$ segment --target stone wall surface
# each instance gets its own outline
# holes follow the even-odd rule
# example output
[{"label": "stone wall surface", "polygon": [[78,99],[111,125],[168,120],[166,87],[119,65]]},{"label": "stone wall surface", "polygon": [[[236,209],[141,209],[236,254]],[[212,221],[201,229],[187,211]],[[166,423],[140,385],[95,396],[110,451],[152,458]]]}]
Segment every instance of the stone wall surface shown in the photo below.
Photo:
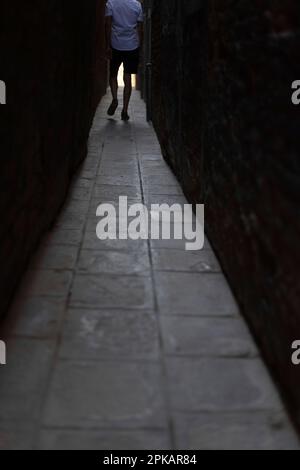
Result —
[{"label": "stone wall surface", "polygon": [[300,4],[298,0],[279,1],[275,0],[163,0],[155,0],[153,14],[153,119],[166,159],[175,171],[189,200],[206,203],[206,228],[265,358],[290,405],[295,420],[300,426],[300,372],[291,362],[291,343],[300,337],[300,294],[299,277],[300,255],[299,243],[300,161],[299,154],[300,108],[291,104],[291,83],[300,77]]},{"label": "stone wall surface", "polygon": [[0,185],[1,189],[0,268],[0,315],[4,312],[32,251],[35,247],[41,235],[53,221],[64,200],[72,174],[86,154],[86,144],[94,110],[106,87],[106,62],[103,58],[103,16],[104,0],[79,1],[71,3],[64,0],[50,0],[46,2],[31,0],[21,3],[2,0],[0,20],[0,79],[6,81],[7,93],[7,104],[0,107]]}]

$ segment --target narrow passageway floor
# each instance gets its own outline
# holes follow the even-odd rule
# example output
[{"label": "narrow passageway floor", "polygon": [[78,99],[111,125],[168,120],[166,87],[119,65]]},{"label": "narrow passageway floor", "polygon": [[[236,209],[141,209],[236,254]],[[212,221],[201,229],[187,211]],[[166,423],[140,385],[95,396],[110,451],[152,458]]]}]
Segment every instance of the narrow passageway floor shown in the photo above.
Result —
[{"label": "narrow passageway floor", "polygon": [[261,359],[208,241],[201,252],[187,252],[182,241],[99,241],[96,236],[96,209],[100,203],[109,202],[117,204],[119,196],[128,196],[129,203],[184,203],[185,199],[175,178],[163,160],[158,142],[152,127],[146,123],[144,103],[135,91],[130,111],[132,119],[127,125],[120,121],[120,108],[113,119],[108,119],[106,113],[110,100],[109,94],[104,98],[97,111],[90,137],[88,156],[74,180],[66,204],[53,229],[44,239],[26,274],[5,326],[7,341],[7,366],[0,368],[0,449],[127,449],[299,449],[298,441],[277,392]]}]

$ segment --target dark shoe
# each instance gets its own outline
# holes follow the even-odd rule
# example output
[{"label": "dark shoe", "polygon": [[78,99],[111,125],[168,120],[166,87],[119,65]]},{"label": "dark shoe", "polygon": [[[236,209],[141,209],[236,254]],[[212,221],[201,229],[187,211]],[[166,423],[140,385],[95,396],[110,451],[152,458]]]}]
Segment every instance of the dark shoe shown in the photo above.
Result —
[{"label": "dark shoe", "polygon": [[113,100],[107,112],[107,113],[109,116],[113,116],[115,113],[118,106],[118,100]]},{"label": "dark shoe", "polygon": [[130,118],[128,114],[128,113],[123,110],[121,114],[121,119],[126,122],[130,120]]}]

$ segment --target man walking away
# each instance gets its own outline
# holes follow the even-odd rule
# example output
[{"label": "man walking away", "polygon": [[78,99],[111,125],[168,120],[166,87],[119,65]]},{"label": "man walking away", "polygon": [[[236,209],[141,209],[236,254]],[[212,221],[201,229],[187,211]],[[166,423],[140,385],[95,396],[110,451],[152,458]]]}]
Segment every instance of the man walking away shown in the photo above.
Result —
[{"label": "man walking away", "polygon": [[123,108],[121,116],[122,120],[127,121],[130,119],[128,113],[128,108],[132,91],[132,74],[137,74],[138,72],[140,49],[142,43],[143,29],[143,10],[140,2],[136,0],[108,0],[106,6],[106,35],[107,57],[110,61],[110,85],[113,99],[108,111],[108,115],[113,116],[117,110],[118,104],[118,72],[122,62],[124,66],[124,99]]}]

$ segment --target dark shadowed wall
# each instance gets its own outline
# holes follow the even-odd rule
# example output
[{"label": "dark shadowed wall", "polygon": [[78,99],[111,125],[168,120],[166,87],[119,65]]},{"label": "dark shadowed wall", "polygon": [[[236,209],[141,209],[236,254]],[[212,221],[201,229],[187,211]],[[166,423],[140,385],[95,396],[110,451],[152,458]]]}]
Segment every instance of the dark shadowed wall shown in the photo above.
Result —
[{"label": "dark shadowed wall", "polygon": [[296,0],[279,1],[275,0],[163,0],[155,0],[153,15],[153,119],[166,158],[175,171],[189,199],[194,202],[206,202],[206,228],[246,316],[266,359],[290,404],[294,418],[300,426],[300,369],[291,365],[291,343],[300,338],[300,296],[299,277],[300,255],[299,243],[300,227],[299,207],[300,199],[300,108],[291,105],[291,85],[294,80],[300,80],[300,2]]},{"label": "dark shadowed wall", "polygon": [[95,108],[106,87],[106,64],[103,58],[103,16],[104,0],[96,0],[72,2],[61,0],[14,2],[6,0],[1,0],[0,31],[0,79],[7,83],[7,104],[0,107],[0,181],[1,195],[0,199],[1,215],[0,238],[0,314],[4,312],[30,255],[41,235],[51,224],[64,200],[72,173],[86,154],[86,143]]}]

